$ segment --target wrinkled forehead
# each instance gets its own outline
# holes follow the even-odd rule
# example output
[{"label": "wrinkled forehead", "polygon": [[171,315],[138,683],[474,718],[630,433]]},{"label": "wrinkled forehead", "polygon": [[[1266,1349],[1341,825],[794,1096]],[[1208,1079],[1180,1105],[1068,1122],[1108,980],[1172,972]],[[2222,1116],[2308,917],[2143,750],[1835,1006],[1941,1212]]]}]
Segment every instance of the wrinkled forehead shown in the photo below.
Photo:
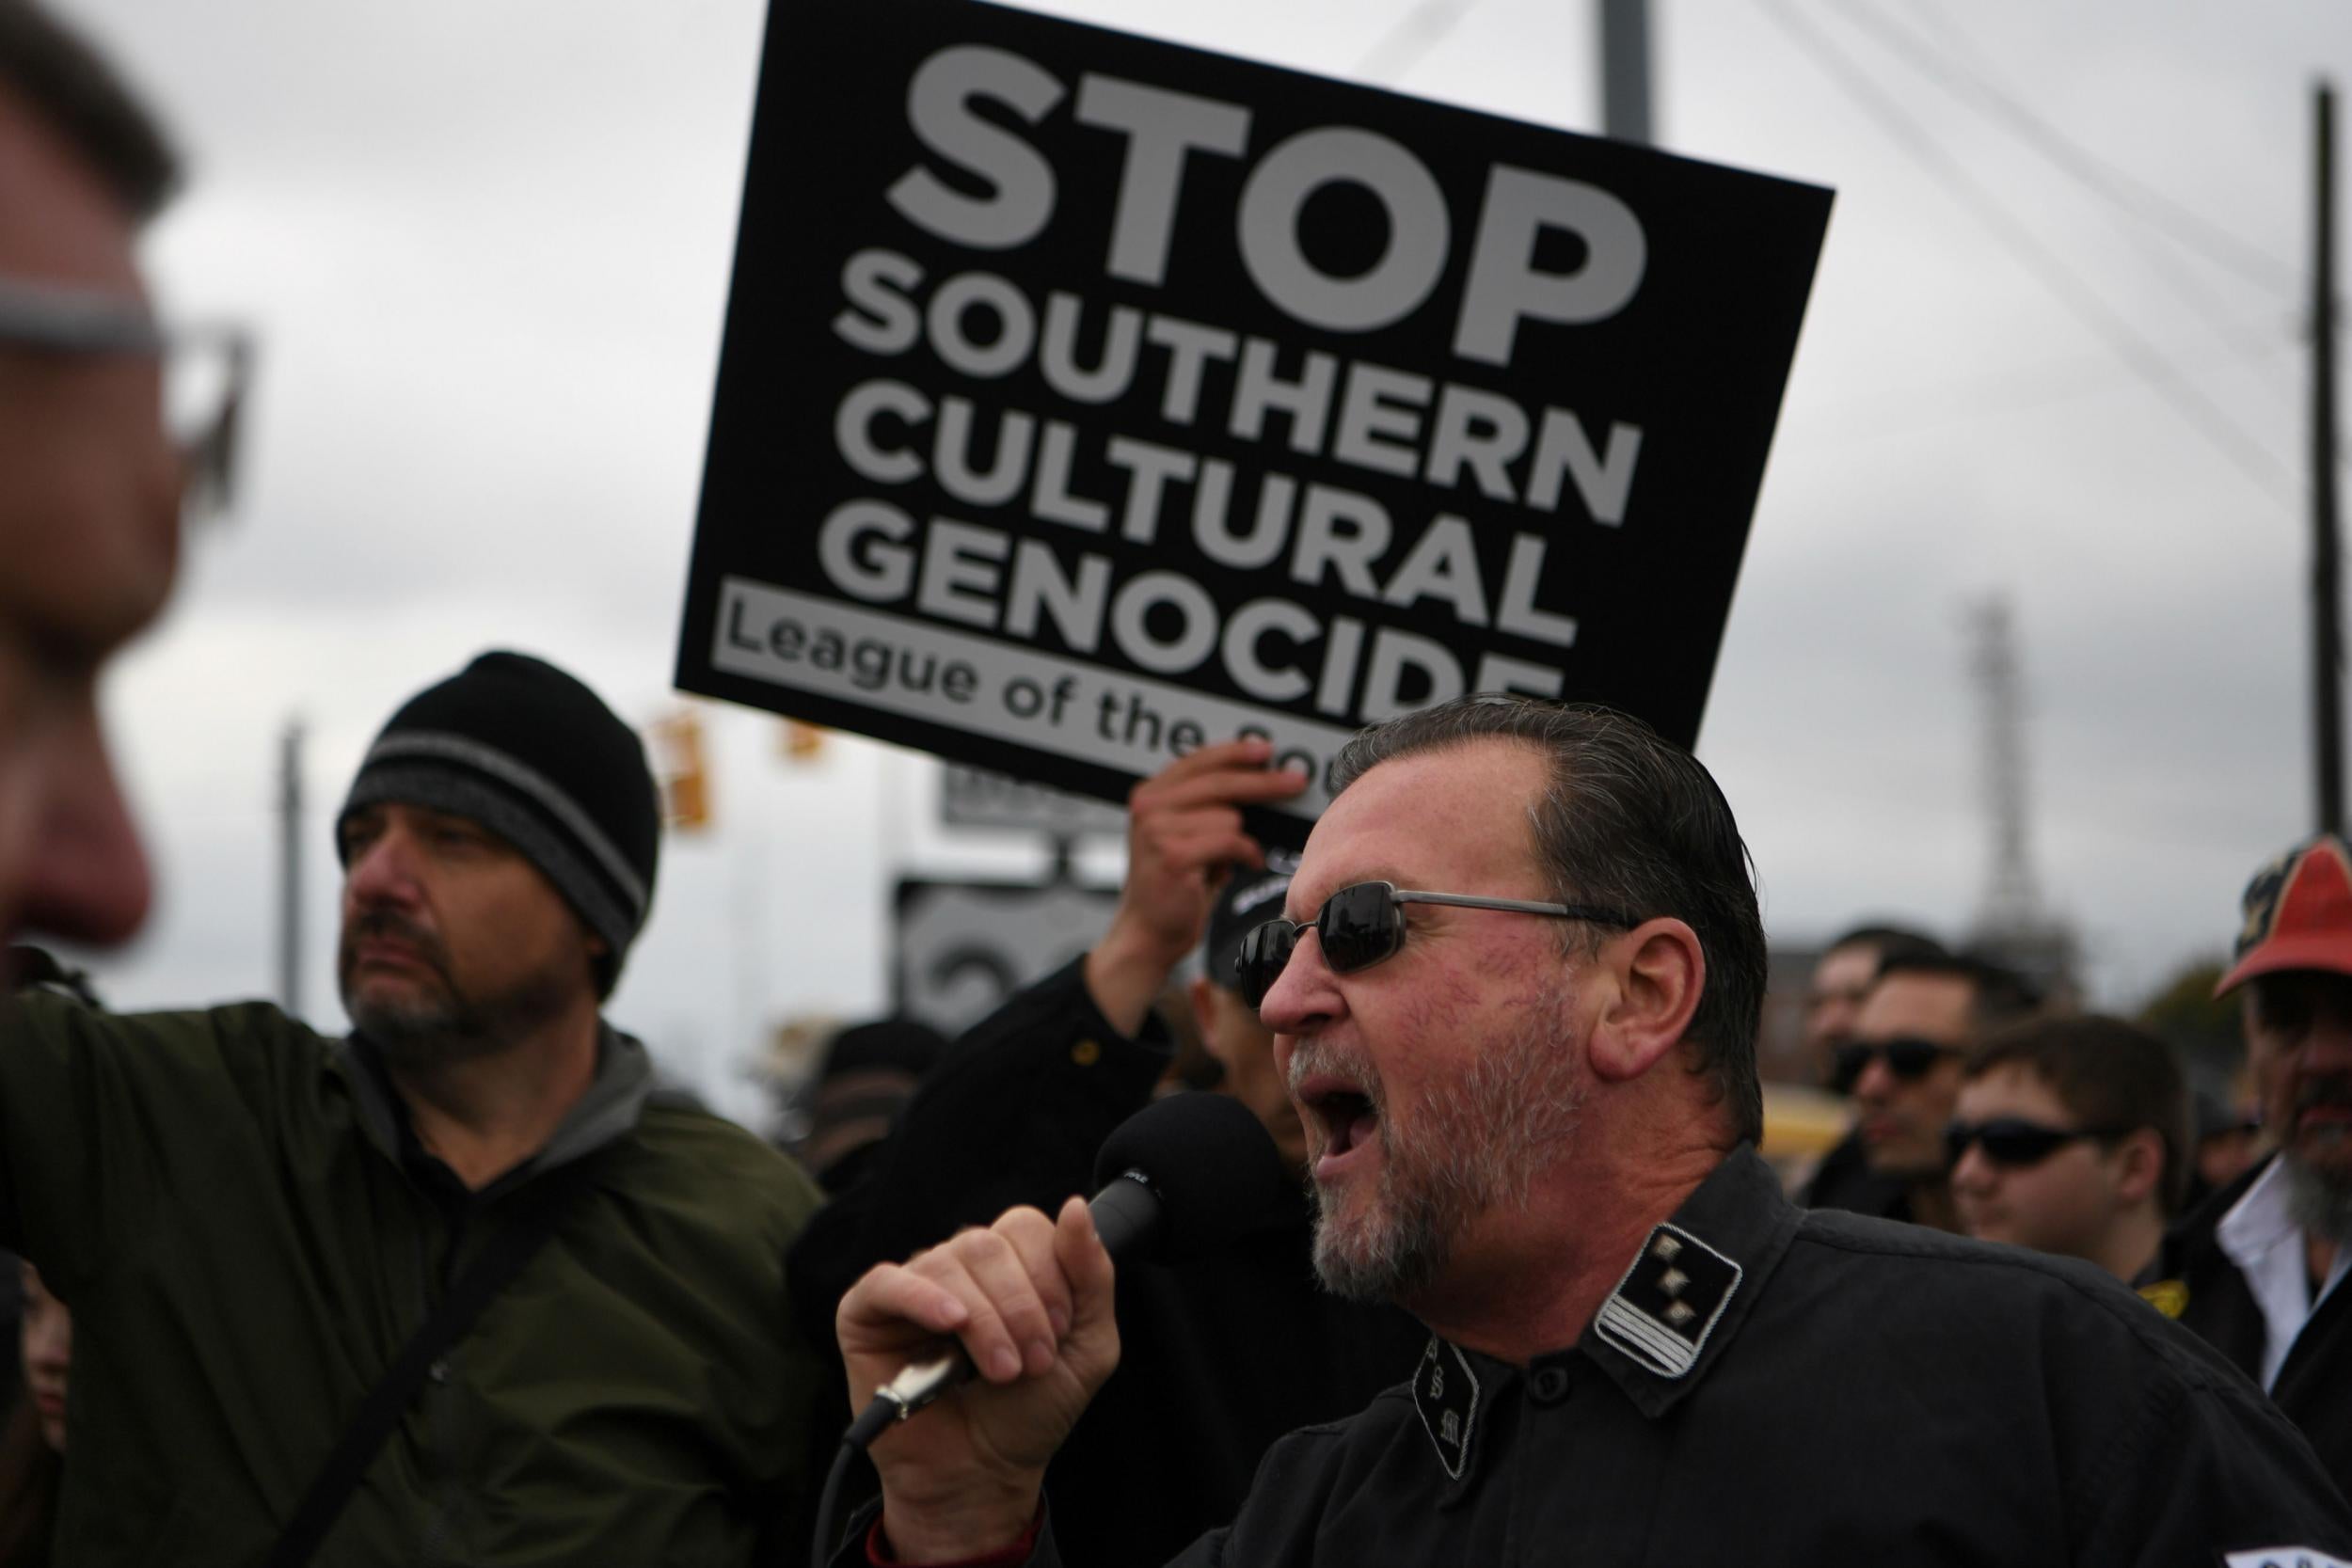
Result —
[{"label": "wrinkled forehead", "polygon": [[2031,1066],[2022,1061],[2004,1061],[1963,1082],[1958,1093],[1958,1114],[1962,1119],[1980,1121],[2005,1116],[2060,1125],[2074,1118],[2074,1114],[2055,1086]]},{"label": "wrinkled forehead", "polygon": [[1816,996],[1857,997],[1867,992],[1875,975],[1879,960],[1879,951],[1875,946],[1863,943],[1850,943],[1829,950],[1819,961],[1810,978],[1809,990]]},{"label": "wrinkled forehead", "polygon": [[1864,1000],[1855,1023],[1857,1037],[1866,1040],[1913,1037],[1946,1044],[1965,1044],[1974,1023],[1975,986],[1967,977],[1959,974],[1919,971],[1898,971],[1876,981]]},{"label": "wrinkled forehead", "polygon": [[1519,742],[1483,739],[1383,762],[1371,768],[1333,800],[1312,830],[1286,899],[1285,911],[1293,920],[1310,917],[1334,890],[1358,882],[1381,879],[1419,890],[1537,897],[1549,887],[1537,855],[1530,813],[1549,777],[1542,754]]}]

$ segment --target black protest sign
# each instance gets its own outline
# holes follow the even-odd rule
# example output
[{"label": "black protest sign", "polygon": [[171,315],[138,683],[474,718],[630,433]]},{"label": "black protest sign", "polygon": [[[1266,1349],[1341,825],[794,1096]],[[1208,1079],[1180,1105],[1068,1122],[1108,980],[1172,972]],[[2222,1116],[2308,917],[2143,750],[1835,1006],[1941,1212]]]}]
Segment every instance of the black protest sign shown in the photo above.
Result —
[{"label": "black protest sign", "polygon": [[679,685],[1108,798],[1200,742],[1256,730],[1318,777],[1296,814],[1320,810],[1323,764],[1359,725],[1468,689],[1515,689],[1611,703],[1693,742],[1830,201],[1826,191],[966,0],[779,0],[771,14],[679,658]]}]

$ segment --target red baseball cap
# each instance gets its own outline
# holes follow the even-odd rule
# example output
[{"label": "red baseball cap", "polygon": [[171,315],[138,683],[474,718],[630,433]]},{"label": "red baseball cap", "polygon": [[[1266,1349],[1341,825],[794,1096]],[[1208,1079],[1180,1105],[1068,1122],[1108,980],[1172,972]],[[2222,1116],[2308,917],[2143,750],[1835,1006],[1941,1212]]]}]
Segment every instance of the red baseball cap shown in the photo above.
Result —
[{"label": "red baseball cap", "polygon": [[2314,970],[2352,974],[2352,848],[2342,836],[2323,833],[2292,848],[2260,870],[2249,883],[2243,899],[2244,923],[2236,940],[2233,966],[2217,984],[2215,994],[2220,995],[2261,974],[2295,970]]}]

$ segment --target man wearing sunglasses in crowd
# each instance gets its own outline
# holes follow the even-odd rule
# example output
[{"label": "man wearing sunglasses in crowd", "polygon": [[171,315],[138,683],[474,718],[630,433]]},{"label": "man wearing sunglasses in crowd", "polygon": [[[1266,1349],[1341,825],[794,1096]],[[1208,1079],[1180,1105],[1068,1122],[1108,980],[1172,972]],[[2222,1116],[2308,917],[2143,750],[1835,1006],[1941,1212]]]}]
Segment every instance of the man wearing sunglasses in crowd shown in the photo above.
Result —
[{"label": "man wearing sunglasses in crowd", "polygon": [[97,705],[103,666],[159,612],[175,576],[183,499],[192,467],[165,429],[162,383],[170,347],[153,322],[134,254],[139,230],[177,184],[177,162],[154,123],[99,58],[27,0],[0,0],[0,942],[25,928],[94,944],[124,940],[143,919],[150,898],[148,867],[112,768]]},{"label": "man wearing sunglasses in crowd", "polygon": [[[1187,1549],[1183,1564],[1697,1563],[2130,1563],[2352,1560],[2352,1515],[2295,1429],[2218,1359],[2113,1282],[2030,1253],[1788,1203],[1754,1146],[1762,1122],[1754,1055],[1766,956],[1745,847],[1721,792],[1691,754],[1610,710],[1490,695],[1439,705],[1361,735],[1332,764],[1334,799],[1313,830],[1278,921],[1246,942],[1240,987],[1269,1028],[1309,1135],[1319,1276],[1336,1293],[1405,1305],[1433,1331],[1416,1373],[1350,1419],[1296,1432],[1270,1450],[1234,1522]],[[1061,1561],[1041,1484],[1046,1463],[1120,1356],[1111,1263],[1076,1197],[1052,1216],[1021,1209],[857,1283],[837,1318],[852,1388],[875,1388],[946,1338],[961,1342],[979,1375],[874,1444],[884,1497],[833,1560],[986,1565]]]},{"label": "man wearing sunglasses in crowd", "polygon": [[2190,1168],[2190,1109],[2185,1081],[2170,1049],[2154,1037],[2121,1020],[2092,1014],[2030,1020],[1996,1033],[1965,1059],[1953,1120],[1946,1130],[1949,1181],[1962,1227],[1970,1236],[2086,1259],[2125,1282],[2136,1281],[2154,1260],[2168,1222],[2186,1190]]},{"label": "man wearing sunglasses in crowd", "polygon": [[[1843,932],[1823,950],[1808,979],[1802,1039],[1804,1058],[1843,1095],[1851,1084],[1838,1082],[1838,1050],[1852,1039],[1862,1006],[1885,959],[1896,955],[1942,955],[1947,949],[1931,936],[1903,927],[1876,923],[1857,926]],[[1843,1209],[1883,1215],[1897,1212],[1903,1196],[1901,1184],[1872,1173],[1857,1129],[1826,1152],[1804,1180],[1803,1200],[1807,1206]]]},{"label": "man wearing sunglasses in crowd", "polygon": [[2241,996],[2244,1032],[2273,1154],[2199,1205],[2169,1236],[2147,1293],[2253,1377],[2303,1430],[2341,1487],[2352,1496],[2352,1294],[2344,1284],[2352,1261],[2352,847],[2337,834],[2322,834],[2295,847],[2258,871],[2246,891],[2233,964],[2216,992]]},{"label": "man wearing sunglasses in crowd", "polygon": [[1947,1179],[1945,1135],[1962,1079],[1962,1062],[1969,1048],[1988,1032],[2029,1011],[2033,1000],[2016,975],[1974,958],[1935,952],[1904,952],[1887,957],[1863,1003],[1852,1038],[1835,1048],[1832,1057],[1832,1086],[1851,1096],[1863,1166],[1873,1180],[1833,1195],[1817,1189],[1807,1198],[1820,1206],[1872,1205],[1861,1212],[1952,1231],[1959,1228]]}]

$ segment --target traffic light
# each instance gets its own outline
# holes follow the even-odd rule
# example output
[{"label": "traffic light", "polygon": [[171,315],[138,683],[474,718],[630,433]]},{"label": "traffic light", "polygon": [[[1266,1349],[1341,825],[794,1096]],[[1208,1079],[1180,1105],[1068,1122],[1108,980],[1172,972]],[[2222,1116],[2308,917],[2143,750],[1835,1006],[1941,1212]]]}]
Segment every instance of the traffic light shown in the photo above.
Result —
[{"label": "traffic light", "polygon": [[666,824],[678,831],[689,832],[707,831],[711,825],[710,797],[703,733],[699,716],[690,707],[656,721],[650,728],[657,754],[657,772],[661,782]]}]

